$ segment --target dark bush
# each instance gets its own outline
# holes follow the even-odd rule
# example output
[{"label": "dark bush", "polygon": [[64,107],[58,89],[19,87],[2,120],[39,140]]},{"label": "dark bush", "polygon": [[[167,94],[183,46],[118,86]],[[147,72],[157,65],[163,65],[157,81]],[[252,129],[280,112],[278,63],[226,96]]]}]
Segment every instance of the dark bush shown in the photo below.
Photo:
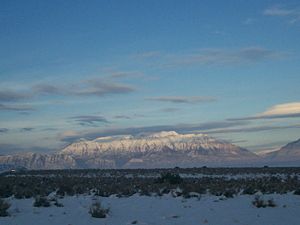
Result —
[{"label": "dark bush", "polygon": [[50,207],[50,201],[45,197],[44,197],[39,196],[35,197],[35,200],[33,206],[36,207]]},{"label": "dark bush", "polygon": [[272,207],[276,207],[276,205],[273,199],[270,199],[266,201],[259,196],[256,196],[253,202],[252,203],[255,207],[260,208]]},{"label": "dark bush", "polygon": [[59,200],[55,199],[54,201],[54,205],[57,207],[62,207],[65,206],[61,203],[57,201]]},{"label": "dark bush", "polygon": [[5,201],[6,200],[0,199],[0,217],[4,217],[9,216],[9,213],[7,212],[8,208],[9,210],[10,204]]},{"label": "dark bush", "polygon": [[242,193],[243,194],[248,195],[252,195],[256,193],[256,190],[254,188],[250,187],[249,187],[245,189],[244,189]]},{"label": "dark bush", "polygon": [[226,198],[233,198],[236,193],[236,191],[232,189],[228,189],[230,190],[226,190],[223,194]]},{"label": "dark bush", "polygon": [[260,196],[255,196],[254,202],[253,200],[252,203],[255,207],[260,208],[265,208],[266,206],[265,201],[263,199],[262,200]]},{"label": "dark bush", "polygon": [[160,178],[158,178],[157,182],[160,183],[178,184],[182,183],[183,181],[183,180],[180,176],[179,174],[167,173],[163,174],[162,174]]},{"label": "dark bush", "polygon": [[300,195],[300,189],[299,189],[295,191],[294,190],[294,195]]},{"label": "dark bush", "polygon": [[276,205],[273,199],[269,199],[267,202],[267,206],[270,207],[276,207]]},{"label": "dark bush", "polygon": [[90,213],[92,217],[99,218],[106,218],[108,213],[109,213],[109,208],[104,208],[102,207],[100,202],[99,201],[95,201],[97,202],[94,202],[90,208],[89,213]]}]

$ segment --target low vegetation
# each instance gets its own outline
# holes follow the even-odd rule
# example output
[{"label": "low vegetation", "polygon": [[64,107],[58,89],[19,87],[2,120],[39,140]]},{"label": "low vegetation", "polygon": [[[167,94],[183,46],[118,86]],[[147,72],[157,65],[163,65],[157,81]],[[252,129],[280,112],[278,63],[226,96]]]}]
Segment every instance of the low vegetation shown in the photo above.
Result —
[{"label": "low vegetation", "polygon": [[36,196],[34,202],[33,206],[36,207],[49,207],[51,206],[50,202],[48,198],[43,196]]},{"label": "low vegetation", "polygon": [[4,200],[2,199],[0,199],[0,217],[4,217],[9,216],[9,214],[7,210],[10,208],[10,204]]},{"label": "low vegetation", "polygon": [[99,218],[106,218],[109,212],[109,208],[106,208],[102,207],[100,201],[95,201],[90,208],[89,213],[90,213],[92,217]]},{"label": "low vegetation", "polygon": [[255,198],[252,202],[253,205],[258,208],[274,207],[276,207],[276,205],[273,199],[265,200],[260,196],[255,196]]},{"label": "low vegetation", "polygon": [[[119,197],[127,197],[137,193],[145,196],[171,194],[174,196],[182,196],[187,198],[204,194],[208,194],[230,198],[240,194],[253,195],[259,192],[265,194],[293,192],[295,194],[299,194],[300,178],[300,168],[206,168],[194,168],[184,169],[180,168],[168,169],[162,169],[102,170],[61,170],[23,171],[16,173],[5,173],[0,175],[0,198],[6,198],[12,196],[16,198],[27,198],[36,197],[35,203],[36,207],[47,207],[49,200],[43,196],[47,196],[55,191],[58,198],[66,195],[71,196],[81,194],[91,194],[106,197],[111,195],[115,195]],[[175,193],[176,189],[181,191]]]}]

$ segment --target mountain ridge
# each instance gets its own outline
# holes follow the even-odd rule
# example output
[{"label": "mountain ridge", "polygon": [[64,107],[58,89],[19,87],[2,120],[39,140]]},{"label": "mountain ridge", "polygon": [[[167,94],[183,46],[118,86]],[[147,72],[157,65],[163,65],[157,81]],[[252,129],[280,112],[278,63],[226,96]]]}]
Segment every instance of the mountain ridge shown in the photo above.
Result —
[{"label": "mountain ridge", "polygon": [[[289,155],[285,158],[280,155],[287,153],[287,149],[300,145],[300,140],[287,144],[278,151],[267,154],[263,157],[257,155],[252,152],[223,140],[219,140],[204,134],[179,134],[174,131],[163,131],[155,133],[133,135],[122,135],[99,137],[93,140],[81,140],[70,144],[56,153],[51,154],[33,153],[25,153],[13,155],[0,156],[0,164],[10,164],[24,167],[30,169],[64,169],[87,168],[150,168],[173,167],[177,166],[184,167],[215,166],[241,166],[262,165],[265,163],[272,163],[276,161],[284,161],[288,163]],[[296,158],[300,161],[300,147],[299,154]]]}]

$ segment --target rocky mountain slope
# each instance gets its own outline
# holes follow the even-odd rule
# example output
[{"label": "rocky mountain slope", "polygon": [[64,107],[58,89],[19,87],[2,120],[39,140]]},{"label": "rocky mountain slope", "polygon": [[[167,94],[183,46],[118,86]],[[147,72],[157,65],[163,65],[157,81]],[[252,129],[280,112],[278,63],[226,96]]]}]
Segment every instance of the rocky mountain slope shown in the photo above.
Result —
[{"label": "rocky mountain slope", "polygon": [[281,148],[277,151],[276,151],[266,154],[265,158],[269,161],[272,162],[290,162],[290,163],[294,162],[298,164],[294,164],[299,166],[300,160],[300,139],[297,139],[299,140],[289,143]]},{"label": "rocky mountain slope", "polygon": [[180,134],[173,131],[169,132],[161,132],[148,135],[140,135],[134,136],[126,135],[103,137],[90,141],[81,141],[71,144],[55,154],[47,154],[29,153],[5,156],[0,156],[0,164],[11,164],[24,167],[31,169],[55,169],[78,168],[143,168],[172,167],[177,166],[188,167],[208,165],[229,165],[254,160],[258,157],[254,153],[224,141],[215,139],[203,134]]}]

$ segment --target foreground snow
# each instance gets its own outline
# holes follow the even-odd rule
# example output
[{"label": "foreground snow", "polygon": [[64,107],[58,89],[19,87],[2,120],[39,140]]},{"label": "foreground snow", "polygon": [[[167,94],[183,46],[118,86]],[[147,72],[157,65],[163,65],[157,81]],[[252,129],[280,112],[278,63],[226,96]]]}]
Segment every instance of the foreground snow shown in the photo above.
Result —
[{"label": "foreground snow", "polygon": [[209,224],[216,225],[230,225],[234,224],[245,225],[293,225],[300,224],[300,196],[291,194],[279,195],[263,195],[264,200],[273,199],[277,206],[274,208],[255,208],[251,203],[255,196],[250,196],[244,195],[229,199],[220,200],[220,197],[212,196],[204,196],[199,199],[196,198],[184,199],[180,197],[175,198],[170,196],[156,197],[148,197],[135,195],[127,198],[110,197],[106,198],[100,198],[101,204],[111,209],[108,218],[102,219],[92,218],[88,212],[90,206],[96,197],[90,196],[67,197],[58,200],[65,206],[60,208],[53,206],[46,208],[36,208],[32,206],[34,199],[24,199],[20,200],[14,199],[7,199],[12,204],[9,210],[11,217],[0,218],[0,225],[48,225],[52,224],[59,225],[100,225],[145,224],[152,225],[167,224],[177,225]]}]

